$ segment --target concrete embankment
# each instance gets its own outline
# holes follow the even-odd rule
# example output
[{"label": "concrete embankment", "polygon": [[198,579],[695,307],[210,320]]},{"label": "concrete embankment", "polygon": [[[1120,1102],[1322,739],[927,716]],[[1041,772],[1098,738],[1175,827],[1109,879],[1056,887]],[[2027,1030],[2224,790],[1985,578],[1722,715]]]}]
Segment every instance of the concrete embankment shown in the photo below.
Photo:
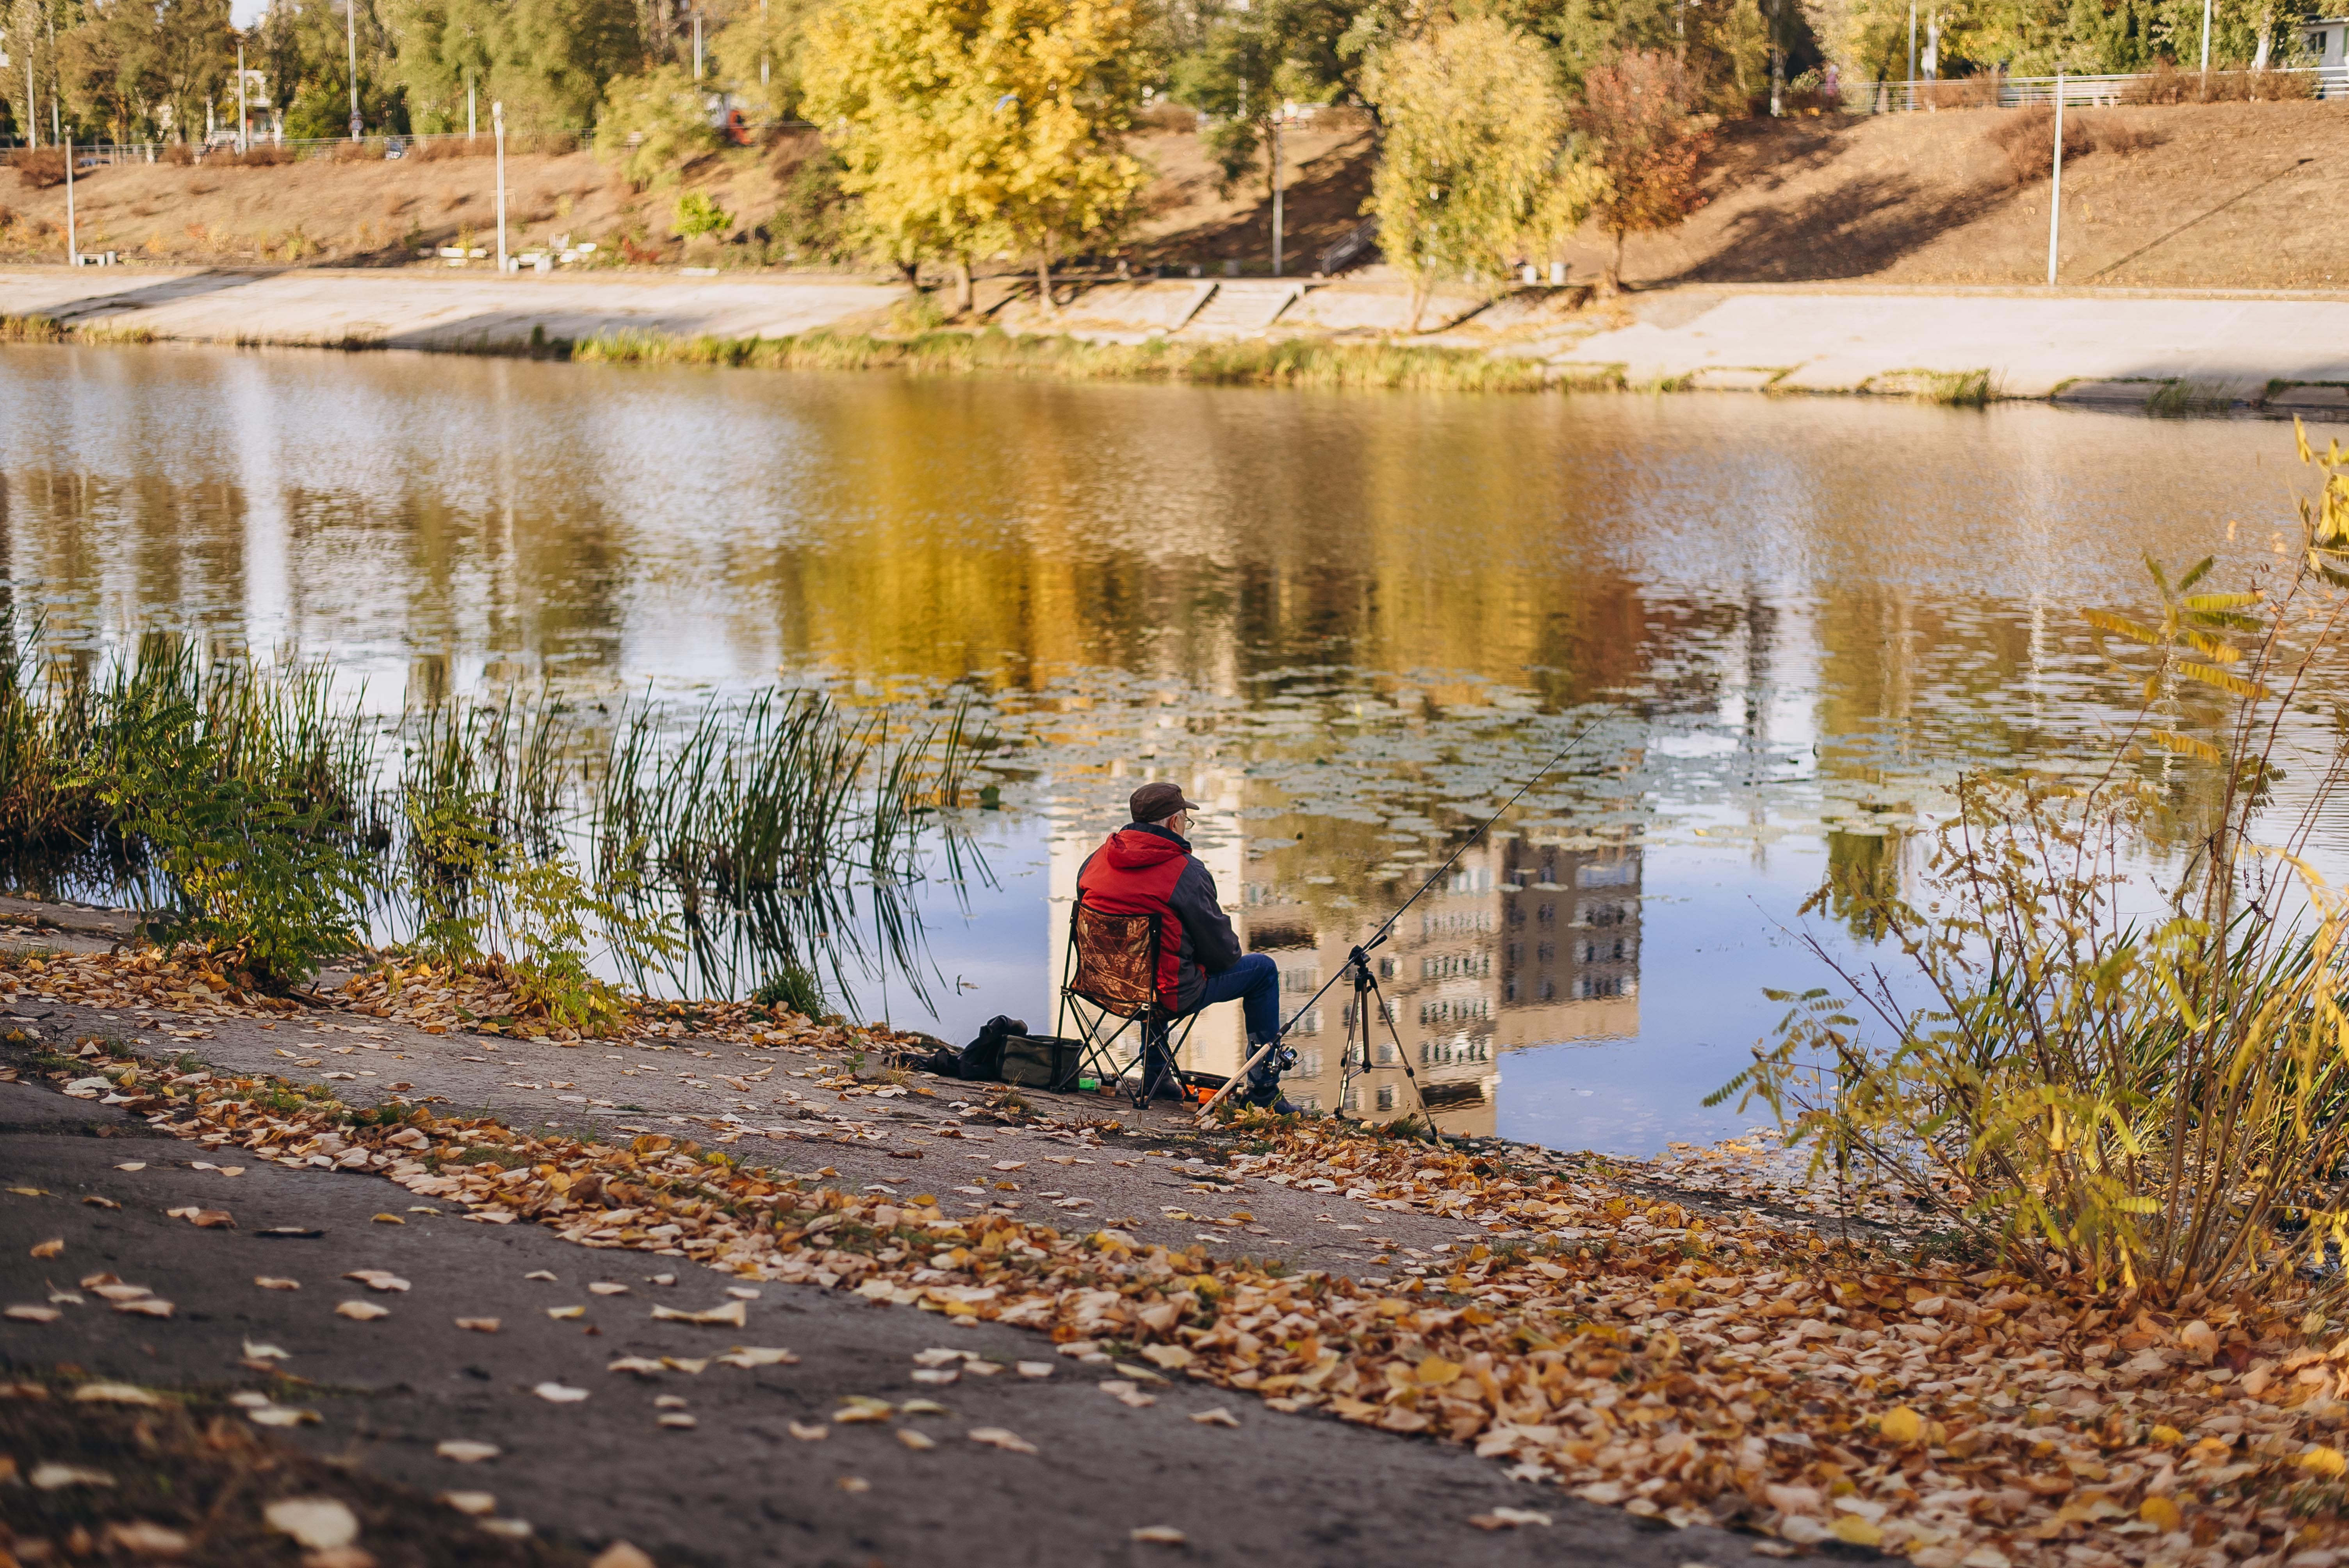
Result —
[{"label": "concrete embankment", "polygon": [[[988,321],[1012,333],[1126,344],[1292,339],[1468,350],[1545,369],[1552,379],[1580,386],[1929,397],[1952,401],[2043,397],[2098,406],[2349,416],[2349,294],[1878,289],[1744,286],[1654,291],[1593,304],[1581,288],[1516,290],[1493,300],[1447,293],[1429,302],[1420,333],[1410,332],[1408,290],[1378,275],[1332,283],[1258,279],[1177,279],[1078,286],[1071,300],[1049,313],[1010,279],[983,288],[979,305]],[[0,317],[44,320],[88,335],[212,343],[502,352],[599,338],[771,340],[815,332],[885,331],[906,290],[874,280],[775,275],[703,278],[637,274],[514,276],[352,270],[80,272],[29,267],[0,272]]]}]

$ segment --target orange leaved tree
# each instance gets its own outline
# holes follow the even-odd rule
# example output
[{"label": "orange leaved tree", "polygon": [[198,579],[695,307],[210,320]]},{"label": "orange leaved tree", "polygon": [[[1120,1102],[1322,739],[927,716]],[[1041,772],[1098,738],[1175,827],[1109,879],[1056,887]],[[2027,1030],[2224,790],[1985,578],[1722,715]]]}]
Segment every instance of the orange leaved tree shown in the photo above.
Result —
[{"label": "orange leaved tree", "polygon": [[1593,215],[1614,240],[1613,254],[1605,275],[1605,292],[1619,288],[1625,236],[1631,232],[1657,232],[1676,226],[1705,201],[1698,184],[1699,167],[1712,139],[1705,122],[1692,115],[1695,87],[1684,66],[1668,53],[1633,49],[1614,55],[1585,75],[1583,100],[1573,112],[1573,126],[1587,140],[1586,153],[1607,176],[1607,190],[1593,204]]}]

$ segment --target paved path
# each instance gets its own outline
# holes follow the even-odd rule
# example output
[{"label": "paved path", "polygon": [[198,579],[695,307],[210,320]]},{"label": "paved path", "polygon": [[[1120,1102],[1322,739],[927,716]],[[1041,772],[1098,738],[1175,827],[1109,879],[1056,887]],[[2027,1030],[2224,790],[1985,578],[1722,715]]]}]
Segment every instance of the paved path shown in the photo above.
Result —
[{"label": "paved path", "polygon": [[[246,1365],[260,1346],[316,1388],[274,1394],[320,1418],[285,1435],[316,1454],[344,1456],[424,1500],[448,1490],[492,1492],[498,1515],[588,1547],[623,1538],[674,1564],[871,1565],[1200,1563],[1361,1565],[1588,1563],[1643,1568],[1758,1564],[1747,1539],[1709,1530],[1666,1532],[1505,1475],[1464,1449],[1269,1410],[1246,1397],[1178,1382],[1136,1409],[1094,1387],[1104,1372],[1058,1356],[1043,1336],[995,1325],[950,1329],[936,1316],[808,1286],[761,1284],[742,1330],[652,1322],[653,1305],[709,1308],[740,1282],[678,1260],[568,1246],[543,1227],[467,1224],[375,1176],[247,1162],[234,1178],[193,1163],[208,1150],[31,1082],[0,1085],[0,1304],[58,1305],[57,1322],[7,1324],[0,1366],[228,1393],[272,1387]],[[740,1344],[792,1350],[795,1364],[635,1374],[606,1369],[620,1357],[702,1361]],[[978,1355],[1001,1369],[944,1387],[915,1381],[916,1355],[938,1345]],[[78,1282],[109,1273],[174,1304],[166,1319],[117,1314]],[[936,1399],[943,1411],[840,1426],[830,1418],[847,1396]],[[1495,1508],[1540,1509],[1553,1525],[1487,1534],[1466,1522]],[[342,1277],[356,1269],[388,1270],[409,1288],[377,1295]],[[495,1459],[466,1465],[437,1452],[450,1439],[495,1444]],[[981,1445],[969,1432],[1006,1428],[1036,1447],[1033,1456]],[[236,1227],[197,1229],[168,1210],[225,1208]],[[1151,1525],[1182,1530],[1183,1548],[1133,1542],[1130,1532]],[[533,1392],[542,1382],[587,1391],[583,1400],[554,1405]],[[345,1300],[388,1306],[373,1322],[336,1315]],[[457,1317],[499,1319],[494,1334],[456,1326]],[[1228,1408],[1237,1429],[1188,1418]],[[936,1445],[916,1452],[898,1439],[908,1427]],[[1042,1379],[1012,1370],[1022,1359],[1053,1367]],[[293,1239],[260,1233],[288,1225],[322,1233]],[[29,1474],[41,1454],[2,1454]]]},{"label": "paved path", "polygon": [[[1691,378],[1697,388],[1905,392],[1922,390],[1914,373],[1960,375],[1987,370],[1994,396],[2045,398],[2072,383],[2121,383],[2136,387],[2135,394],[2091,400],[2143,403],[2165,383],[2183,380],[2198,388],[2197,401],[2261,402],[2271,381],[2349,384],[2349,298],[2209,295],[2162,297],[2132,294],[1889,291],[1857,293],[1723,289],[1682,291],[1634,297],[1627,303],[1637,322],[1588,337],[1556,355],[1554,363],[1577,366],[1619,366],[1634,386]],[[2338,396],[2311,400],[2313,406],[2339,403]]]},{"label": "paved path", "polygon": [[636,332],[672,336],[774,337],[836,325],[887,309],[905,294],[899,287],[854,280],[761,276],[730,278],[561,273],[553,275],[322,269],[235,270],[13,268],[0,271],[0,316],[43,316],[77,327],[102,327],[182,341],[457,350],[526,345],[535,332],[556,340]]}]

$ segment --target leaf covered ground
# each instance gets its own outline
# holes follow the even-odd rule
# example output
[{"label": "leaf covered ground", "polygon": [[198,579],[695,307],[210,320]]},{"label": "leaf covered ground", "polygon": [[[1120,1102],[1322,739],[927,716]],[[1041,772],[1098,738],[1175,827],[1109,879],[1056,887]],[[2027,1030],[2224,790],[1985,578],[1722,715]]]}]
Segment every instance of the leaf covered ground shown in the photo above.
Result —
[{"label": "leaf covered ground", "polygon": [[[962,1319],[1025,1326],[1131,1372],[1141,1398],[1150,1377],[1191,1378],[1401,1435],[1464,1443],[1517,1473],[1671,1525],[1716,1522],[1772,1535],[1789,1553],[1832,1541],[1901,1553],[1928,1568],[2033,1563],[2185,1564],[2257,1563],[2329,1568],[2341,1542],[2349,1336],[2301,1301],[2197,1301],[2168,1309],[2041,1291],[2013,1275],[1819,1234],[1691,1186],[1686,1201],[1657,1200],[1655,1184],[1483,1150],[1449,1150],[1333,1122],[1246,1119],[1226,1125],[1224,1168],[1234,1176],[1475,1225],[1488,1237],[1386,1285],[1192,1247],[1145,1244],[1117,1226],[1068,1233],[1006,1212],[950,1216],[930,1194],[854,1193],[660,1133],[603,1142],[398,1103],[360,1109],[267,1076],[212,1074],[106,1057],[43,1058],[51,1077],[186,1138],[256,1159],[370,1170],[488,1224],[543,1223],[580,1246],[683,1257],[749,1279],[811,1284]],[[149,955],[61,955],[15,971],[24,993],[187,1006],[202,967]],[[891,1038],[738,1007],[648,1012],[627,1026],[723,1037],[755,1049],[885,1048]],[[398,989],[362,981],[337,998],[347,1011],[454,1017],[454,1004],[413,978]],[[1075,1147],[1118,1142],[1074,1101],[1042,1097],[1026,1119]],[[203,980],[210,1007],[271,1010]]]}]

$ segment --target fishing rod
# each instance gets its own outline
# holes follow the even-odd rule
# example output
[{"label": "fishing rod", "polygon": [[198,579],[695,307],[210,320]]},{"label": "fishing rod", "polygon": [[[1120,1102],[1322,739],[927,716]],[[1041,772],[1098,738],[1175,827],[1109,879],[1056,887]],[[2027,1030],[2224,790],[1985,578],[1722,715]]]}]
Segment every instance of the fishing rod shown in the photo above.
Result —
[{"label": "fishing rod", "polygon": [[[1195,1119],[1203,1126],[1215,1107],[1247,1078],[1248,1073],[1282,1043],[1283,1038],[1340,979],[1356,975],[1357,1016],[1361,1016],[1366,994],[1377,994],[1377,983],[1369,966],[1368,954],[1389,940],[1398,921],[1426,892],[1444,877],[1462,856],[1537,783],[1578,749],[1601,722],[1619,712],[1619,704],[1610,704],[1589,720],[1562,748],[1454,849],[1451,855],[1386,919],[1368,940],[1350,948],[1348,964],[1309,997],[1279,1029],[1250,1057],[1238,1072],[1201,1106]],[[1397,1054],[1439,1145],[1443,1140],[1381,995],[1378,1006],[1395,1042]],[[1369,1068],[1369,1029],[1366,1018],[1363,1026],[1363,1065]]]}]

